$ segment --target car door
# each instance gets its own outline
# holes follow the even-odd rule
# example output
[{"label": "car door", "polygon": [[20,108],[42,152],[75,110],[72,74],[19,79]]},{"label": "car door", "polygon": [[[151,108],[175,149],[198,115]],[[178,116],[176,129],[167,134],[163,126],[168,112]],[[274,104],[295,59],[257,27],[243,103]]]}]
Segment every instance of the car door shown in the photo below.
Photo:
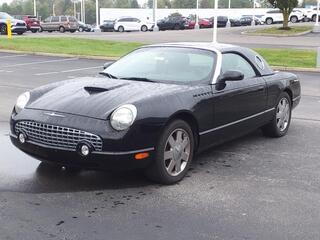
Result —
[{"label": "car door", "polygon": [[46,31],[50,29],[51,17],[49,17],[45,19],[41,25],[42,29]]},{"label": "car door", "polygon": [[136,18],[132,18],[132,30],[137,31],[139,31],[141,28],[141,21],[140,20]]},{"label": "car door", "polygon": [[222,74],[228,71],[241,71],[244,75],[244,79],[237,81],[227,81],[223,83],[218,83],[213,86],[213,92],[214,118],[213,129],[219,130],[221,134],[225,134],[231,136],[235,136],[243,132],[245,132],[258,126],[263,122],[263,113],[266,109],[267,101],[267,89],[265,80],[246,58],[238,53],[233,52],[223,53],[222,61],[221,74]]},{"label": "car door", "polygon": [[54,16],[51,18],[51,22],[49,28],[50,28],[49,30],[55,31],[59,30],[59,25],[60,27],[59,21],[60,23],[60,17],[58,16]]}]

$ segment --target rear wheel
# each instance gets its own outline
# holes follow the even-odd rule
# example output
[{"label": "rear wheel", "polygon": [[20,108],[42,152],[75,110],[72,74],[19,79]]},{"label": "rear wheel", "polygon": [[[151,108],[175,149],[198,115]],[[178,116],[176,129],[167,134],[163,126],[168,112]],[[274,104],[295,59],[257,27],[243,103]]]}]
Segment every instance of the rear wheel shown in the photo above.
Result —
[{"label": "rear wheel", "polygon": [[269,25],[271,25],[273,23],[273,19],[271,18],[267,18],[266,20],[266,24]]},{"label": "rear wheel", "polygon": [[141,28],[141,31],[144,32],[148,31],[148,27],[145,25],[144,24]]},{"label": "rear wheel", "polygon": [[185,121],[181,120],[175,120],[168,125],[165,129],[157,144],[155,157],[154,161],[150,167],[146,169],[145,173],[148,178],[159,183],[166,184],[173,184],[183,179],[187,172],[189,168],[193,158],[194,146],[194,135],[191,128]]},{"label": "rear wheel", "polygon": [[19,32],[16,34],[20,35],[23,35],[23,32]]},{"label": "rear wheel", "polygon": [[34,29],[30,31],[33,33],[37,33],[38,30]]},{"label": "rear wheel", "polygon": [[60,33],[64,33],[65,31],[65,29],[62,25],[59,29],[59,30]]},{"label": "rear wheel", "polygon": [[277,104],[273,118],[270,123],[269,123],[262,128],[263,133],[267,136],[274,137],[280,137],[285,136],[289,128],[291,120],[292,105],[290,97],[287,92],[283,92],[280,96],[278,101]]},{"label": "rear wheel", "polygon": [[118,29],[119,32],[124,32],[124,27],[123,26],[119,26]]},{"label": "rear wheel", "polygon": [[6,35],[7,33],[7,25],[4,24],[0,26],[0,31],[1,35]]},{"label": "rear wheel", "polygon": [[296,16],[292,16],[290,19],[290,22],[295,23],[299,22],[298,21],[298,18]]},{"label": "rear wheel", "polygon": [[316,22],[316,15],[313,15],[312,17],[312,21],[315,22]]}]

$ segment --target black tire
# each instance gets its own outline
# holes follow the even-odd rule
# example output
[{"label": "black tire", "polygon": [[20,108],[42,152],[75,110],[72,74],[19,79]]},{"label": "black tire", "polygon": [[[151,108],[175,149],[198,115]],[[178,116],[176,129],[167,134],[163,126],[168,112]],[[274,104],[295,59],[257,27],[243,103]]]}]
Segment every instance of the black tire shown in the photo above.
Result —
[{"label": "black tire", "polygon": [[143,32],[147,32],[148,31],[148,27],[146,25],[142,25],[144,26],[141,26],[141,31]]},{"label": "black tire", "polygon": [[[145,174],[147,178],[158,183],[165,184],[173,184],[178,182],[183,179],[187,172],[189,168],[193,158],[195,142],[194,139],[194,134],[191,128],[185,121],[181,120],[175,120],[170,123],[167,126],[164,130],[160,138],[156,147],[154,162],[145,170]],[[176,148],[169,151],[172,151],[172,159],[165,159],[164,155],[169,143],[169,137],[178,132],[178,131],[183,132],[183,137],[189,141],[187,147],[182,148],[183,142],[182,142],[177,151],[178,155],[174,155],[173,152],[176,151]],[[170,163],[175,161],[173,156],[179,156],[178,158],[182,157],[181,153],[187,151],[188,151],[187,160],[182,164],[182,160],[180,160],[180,168],[181,172],[177,173],[177,175],[172,175],[168,173],[167,167],[170,168],[169,166],[166,166],[167,162],[166,160],[170,160]],[[177,171],[175,163],[171,171]],[[177,140],[179,135],[176,135]]]},{"label": "black tire", "polygon": [[293,16],[290,18],[290,22],[293,23],[297,23],[298,22],[298,18],[295,16]]},{"label": "black tire", "polygon": [[75,30],[70,30],[70,33],[75,33],[77,31]]},{"label": "black tire", "polygon": [[0,26],[0,31],[1,35],[7,35],[7,26],[8,25],[4,24]]},{"label": "black tire", "polygon": [[180,30],[180,27],[177,23],[174,27],[174,30]]},{"label": "black tire", "polygon": [[60,33],[64,33],[65,32],[65,28],[62,26],[60,26],[59,31]]},{"label": "black tire", "polygon": [[312,17],[312,21],[315,22],[316,22],[316,15],[313,15]]},{"label": "black tire", "polygon": [[[292,107],[292,102],[290,97],[287,92],[283,92],[280,96],[275,107],[274,115],[272,120],[266,125],[262,127],[263,134],[269,137],[273,137],[275,138],[282,137],[286,135],[290,126],[291,121]],[[285,98],[289,105],[289,114],[286,126],[285,128],[281,130],[278,125],[277,113],[279,112],[279,106],[280,102]]]},{"label": "black tire", "polygon": [[79,32],[84,32],[84,28],[83,27],[79,27]]},{"label": "black tire", "polygon": [[19,32],[16,34],[20,35],[23,35],[23,32]]},{"label": "black tire", "polygon": [[124,32],[124,27],[123,26],[119,26],[118,28],[118,32]]},{"label": "black tire", "polygon": [[273,19],[271,18],[267,18],[266,20],[266,24],[269,25],[271,25],[273,23]]},{"label": "black tire", "polygon": [[31,30],[32,33],[37,33],[38,30]]}]

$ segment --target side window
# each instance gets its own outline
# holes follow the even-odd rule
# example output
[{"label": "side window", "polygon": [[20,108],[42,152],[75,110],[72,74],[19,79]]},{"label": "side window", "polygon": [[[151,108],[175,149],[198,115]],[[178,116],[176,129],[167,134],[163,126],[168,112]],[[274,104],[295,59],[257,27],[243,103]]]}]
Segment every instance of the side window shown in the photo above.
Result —
[{"label": "side window", "polygon": [[63,16],[61,18],[61,22],[67,22],[67,17]]},{"label": "side window", "polygon": [[225,53],[227,54],[223,54],[222,61],[222,68],[221,66],[222,73],[225,73],[226,71],[233,70],[239,71],[243,73],[245,79],[248,78],[252,78],[256,76],[256,74],[253,68],[248,62],[248,61],[241,56],[237,54],[233,53]]},{"label": "side window", "polygon": [[45,19],[44,22],[50,22],[51,18],[52,17],[49,17]]},{"label": "side window", "polygon": [[51,22],[59,22],[59,17],[52,17],[51,20]]},{"label": "side window", "polygon": [[69,21],[72,22],[77,22],[77,20],[73,17],[69,17]]}]

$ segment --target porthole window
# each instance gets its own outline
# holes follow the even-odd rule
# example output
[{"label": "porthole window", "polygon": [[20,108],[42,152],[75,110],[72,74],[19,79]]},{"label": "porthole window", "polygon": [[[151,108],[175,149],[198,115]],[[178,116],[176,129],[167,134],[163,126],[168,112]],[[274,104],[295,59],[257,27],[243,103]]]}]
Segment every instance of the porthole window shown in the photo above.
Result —
[{"label": "porthole window", "polygon": [[263,60],[258,56],[256,56],[255,59],[257,66],[262,70],[265,68]]}]

